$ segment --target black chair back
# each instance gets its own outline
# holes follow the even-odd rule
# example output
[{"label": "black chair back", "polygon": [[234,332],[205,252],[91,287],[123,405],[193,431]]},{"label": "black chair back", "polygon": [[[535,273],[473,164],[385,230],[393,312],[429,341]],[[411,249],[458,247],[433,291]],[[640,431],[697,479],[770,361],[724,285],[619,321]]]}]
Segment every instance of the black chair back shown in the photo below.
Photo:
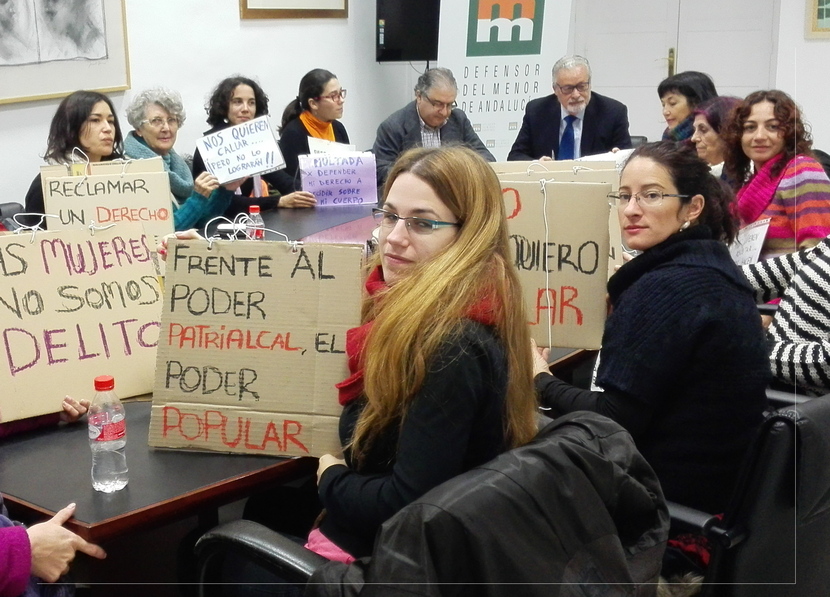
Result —
[{"label": "black chair back", "polygon": [[701,597],[794,597],[824,595],[830,593],[830,400],[820,398],[774,412],[766,419],[746,460],[731,505],[721,521],[712,518],[701,526],[712,542],[711,561],[705,577]]}]

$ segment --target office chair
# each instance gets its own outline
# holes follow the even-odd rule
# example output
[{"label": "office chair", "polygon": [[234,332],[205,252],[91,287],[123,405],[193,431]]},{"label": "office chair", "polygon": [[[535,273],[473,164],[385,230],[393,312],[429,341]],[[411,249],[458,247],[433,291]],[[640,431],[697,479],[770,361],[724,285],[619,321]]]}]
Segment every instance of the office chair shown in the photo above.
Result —
[{"label": "office chair", "polygon": [[609,419],[595,413],[575,412],[548,423],[533,442],[500,455],[492,461],[445,482],[399,512],[382,526],[376,539],[374,553],[351,564],[329,562],[272,531],[250,521],[234,521],[207,532],[197,544],[202,595],[216,594],[218,588],[209,583],[221,581],[221,559],[229,553],[255,562],[293,583],[307,582],[305,595],[482,596],[628,595],[638,597],[654,595],[668,532],[668,515],[656,475],[637,451],[629,434]]},{"label": "office chair", "polygon": [[4,203],[0,203],[0,222],[7,230],[12,231],[20,227],[13,221],[13,216],[24,211],[24,206],[19,203],[13,202],[8,202]]},{"label": "office chair", "polygon": [[710,538],[711,556],[700,597],[810,597],[829,594],[830,588],[830,438],[830,396],[805,400],[790,394],[773,392],[772,399],[790,401],[796,404],[776,411],[767,417],[746,457],[730,506],[721,518],[677,504],[669,503],[673,529],[702,534]]}]

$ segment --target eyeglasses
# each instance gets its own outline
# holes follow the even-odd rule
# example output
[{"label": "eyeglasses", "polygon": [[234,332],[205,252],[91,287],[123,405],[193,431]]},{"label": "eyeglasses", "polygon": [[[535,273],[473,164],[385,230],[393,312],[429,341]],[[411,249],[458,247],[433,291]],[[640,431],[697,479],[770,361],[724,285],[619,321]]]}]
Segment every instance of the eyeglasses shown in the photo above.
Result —
[{"label": "eyeglasses", "polygon": [[576,85],[556,85],[559,89],[564,95],[571,95],[575,89],[582,93],[586,91],[590,88],[590,81],[586,82],[582,82]]},{"label": "eyeglasses", "polygon": [[460,223],[447,222],[439,221],[417,217],[402,217],[397,214],[378,208],[373,208],[373,217],[383,228],[394,228],[397,224],[399,220],[403,220],[408,230],[420,235],[428,235],[435,231],[437,228],[453,226],[460,227]]},{"label": "eyeglasses", "polygon": [[445,109],[448,111],[450,111],[457,108],[457,102],[453,101],[452,103],[444,103],[439,101],[435,101],[428,97],[425,92],[420,95],[429,102],[435,109],[439,111]]},{"label": "eyeglasses", "polygon": [[163,118],[159,117],[156,117],[151,119],[142,121],[141,124],[148,124],[150,127],[158,129],[162,128],[165,123],[167,124],[169,128],[177,128],[180,124],[179,119],[174,117]]},{"label": "eyeglasses", "polygon": [[314,98],[315,100],[319,101],[323,99],[328,99],[333,102],[337,102],[339,98],[341,100],[345,100],[347,93],[347,89],[341,89],[341,90],[333,92],[327,95]]},{"label": "eyeglasses", "polygon": [[663,197],[670,197],[687,198],[691,196],[687,195],[673,194],[666,193],[656,190],[651,190],[640,193],[636,193],[632,194],[627,192],[617,193],[610,193],[606,196],[610,199],[613,200],[618,208],[623,208],[628,205],[633,197],[639,205],[647,207],[656,207],[662,205]]}]

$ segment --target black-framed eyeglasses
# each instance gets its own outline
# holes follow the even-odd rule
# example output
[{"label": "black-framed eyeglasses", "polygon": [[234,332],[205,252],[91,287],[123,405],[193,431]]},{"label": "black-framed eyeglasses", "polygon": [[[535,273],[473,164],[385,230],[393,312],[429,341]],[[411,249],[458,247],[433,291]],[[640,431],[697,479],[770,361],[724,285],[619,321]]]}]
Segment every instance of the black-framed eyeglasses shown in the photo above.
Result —
[{"label": "black-framed eyeglasses", "polygon": [[581,82],[576,85],[556,85],[559,89],[564,95],[571,95],[575,89],[582,93],[587,91],[590,87],[590,81],[585,82]]},{"label": "black-framed eyeglasses", "polygon": [[687,195],[664,193],[658,190],[650,190],[644,192],[631,194],[627,192],[614,193],[610,193],[606,196],[610,199],[613,200],[617,207],[622,208],[629,204],[630,200],[633,198],[637,201],[639,205],[647,207],[656,207],[662,205],[663,197],[670,197],[687,198],[691,196]]},{"label": "black-framed eyeglasses", "polygon": [[341,89],[341,90],[333,92],[327,95],[321,96],[314,98],[315,100],[319,101],[323,99],[328,99],[333,102],[337,102],[339,98],[341,100],[345,100],[347,93],[347,89]]},{"label": "black-framed eyeglasses", "polygon": [[373,208],[373,217],[378,224],[385,228],[394,228],[397,224],[399,220],[403,220],[408,230],[419,235],[429,235],[437,229],[443,227],[460,227],[462,223],[456,222],[447,222],[434,220],[418,217],[402,217],[397,214],[378,208]]},{"label": "black-framed eyeglasses", "polygon": [[140,122],[143,124],[148,124],[150,127],[158,129],[162,128],[165,123],[167,124],[169,128],[177,128],[180,124],[179,118],[173,117],[164,118],[160,117],[156,117],[151,119],[146,119]]},{"label": "black-framed eyeglasses", "polygon": [[428,97],[427,93],[421,93],[421,96],[429,102],[436,110],[441,110],[445,109],[450,112],[458,106],[457,102],[453,101],[452,103],[446,103],[434,100]]}]

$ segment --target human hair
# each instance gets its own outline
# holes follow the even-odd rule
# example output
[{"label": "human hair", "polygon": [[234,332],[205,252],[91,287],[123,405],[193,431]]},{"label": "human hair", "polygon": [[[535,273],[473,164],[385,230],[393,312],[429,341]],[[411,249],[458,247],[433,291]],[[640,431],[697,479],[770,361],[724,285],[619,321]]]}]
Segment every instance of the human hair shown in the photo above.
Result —
[{"label": "human hair", "polygon": [[444,87],[451,88],[457,91],[457,83],[451,70],[443,67],[437,67],[427,70],[418,77],[414,91],[420,95],[429,95],[429,91],[435,87]]},{"label": "human hair", "polygon": [[[372,443],[389,426],[402,423],[412,399],[424,382],[428,367],[444,342],[460,331],[463,320],[473,307],[487,297],[493,297],[495,331],[507,354],[508,384],[504,410],[506,444],[511,447],[528,443],[536,433],[536,398],[534,389],[529,335],[521,287],[510,254],[505,210],[499,181],[491,167],[473,150],[459,146],[436,148],[415,148],[404,153],[392,168],[384,189],[384,200],[398,176],[408,172],[425,182],[441,199],[461,224],[456,240],[432,258],[413,267],[404,278],[388,288],[380,299],[368,297],[363,301],[362,316],[364,322],[375,321],[366,341],[364,357],[364,389],[367,402],[357,422],[351,447],[358,461],[369,450]],[[368,267],[379,266],[380,256],[375,254]]]},{"label": "human hair", "polygon": [[80,141],[81,132],[95,105],[103,100],[109,107],[113,115],[114,121],[113,152],[108,156],[103,156],[102,160],[110,160],[120,158],[122,154],[122,135],[115,109],[110,99],[105,95],[95,91],[80,90],[74,92],[63,99],[59,105],[51,121],[46,152],[43,158],[49,161],[59,163],[65,162],[70,156],[74,148],[82,149]]},{"label": "human hair", "polygon": [[180,126],[185,122],[186,115],[181,96],[176,92],[159,87],[144,90],[133,99],[126,110],[127,119],[130,125],[135,129],[139,129],[146,116],[146,108],[154,104],[162,108],[178,120]]},{"label": "human hair", "polygon": [[338,77],[328,70],[318,68],[310,71],[304,75],[300,81],[298,95],[286,107],[283,112],[280,131],[292,120],[298,117],[305,110],[310,110],[309,100],[320,97],[329,81]]},{"label": "human hair", "polygon": [[721,135],[725,144],[725,153],[724,170],[736,188],[740,188],[746,181],[749,176],[751,161],[742,148],[743,129],[754,105],[766,101],[773,103],[773,112],[778,122],[778,129],[784,142],[781,159],[771,167],[771,176],[776,177],[797,154],[811,155],[812,137],[802,120],[799,108],[788,94],[779,90],[760,90],[750,94],[735,107]]},{"label": "human hair", "polygon": [[634,150],[628,159],[623,169],[636,158],[647,158],[653,160],[667,170],[679,194],[687,196],[679,199],[682,205],[690,203],[693,196],[698,194],[704,196],[704,206],[697,223],[705,225],[712,231],[713,237],[728,244],[733,241],[737,232],[737,224],[732,214],[731,206],[734,196],[731,190],[723,181],[711,174],[710,166],[697,155],[696,151],[690,144],[668,140],[644,144]]},{"label": "human hair", "polygon": [[240,85],[246,85],[252,88],[255,97],[257,117],[269,114],[268,107],[268,97],[257,82],[247,77],[236,75],[221,81],[213,91],[205,107],[208,116],[207,123],[214,127],[226,122],[231,98],[236,87]]},{"label": "human hair", "polygon": [[732,110],[742,101],[741,98],[730,96],[718,96],[702,103],[692,111],[694,116],[700,115],[704,116],[710,127],[719,135],[721,134],[729,117]]},{"label": "human hair", "polygon": [[572,56],[565,56],[556,61],[552,69],[552,74],[553,82],[556,83],[556,78],[558,73],[563,70],[571,70],[580,67],[585,67],[590,82],[591,79],[591,68],[587,59],[578,55],[574,55]]},{"label": "human hair", "polygon": [[708,74],[696,71],[685,71],[664,79],[658,86],[658,97],[662,99],[666,95],[673,92],[683,95],[686,99],[690,109],[694,109],[703,102],[718,96],[714,82]]}]

